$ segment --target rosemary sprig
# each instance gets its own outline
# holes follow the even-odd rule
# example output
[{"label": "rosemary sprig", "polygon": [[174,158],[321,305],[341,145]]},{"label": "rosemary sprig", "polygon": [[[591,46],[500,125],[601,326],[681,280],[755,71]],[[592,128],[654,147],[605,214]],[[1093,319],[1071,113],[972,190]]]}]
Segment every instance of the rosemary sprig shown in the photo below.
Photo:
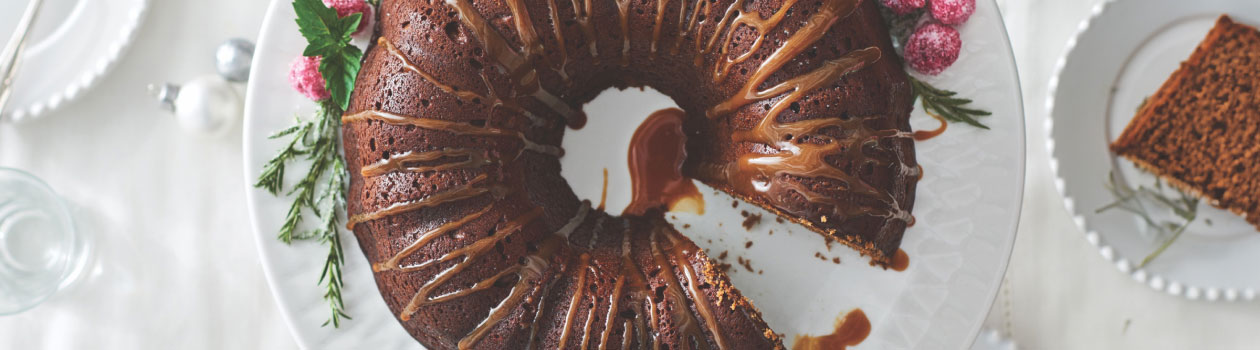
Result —
[{"label": "rosemary sprig", "polygon": [[[1154,190],[1141,185],[1136,189],[1121,185],[1116,181],[1114,173],[1110,173],[1105,186],[1117,200],[1097,209],[1096,214],[1112,209],[1118,209],[1135,214],[1145,222],[1149,227],[1167,234],[1167,238],[1152,252],[1145,256],[1137,268],[1143,268],[1170,247],[1185,231],[1188,226],[1197,218],[1198,198],[1179,191],[1177,197],[1171,198],[1163,194],[1163,186],[1162,181],[1157,180]],[[1142,203],[1144,198],[1146,202],[1154,203],[1171,211],[1179,218],[1182,222],[1167,221],[1157,222]]]},{"label": "rosemary sprig", "polygon": [[[339,234],[341,213],[345,211],[346,203],[347,172],[339,139],[342,114],[347,107],[361,63],[362,51],[352,43],[352,36],[362,18],[362,14],[356,13],[343,17],[319,0],[293,0],[297,27],[308,43],[302,55],[321,57],[319,72],[331,97],[318,101],[319,109],[314,119],[305,121],[298,118],[295,125],[272,135],[270,139],[289,138],[289,142],[267,163],[254,186],[277,196],[283,191],[286,165],[298,159],[303,159],[311,162],[305,175],[284,194],[294,198],[278,234],[278,240],[290,245],[293,241],[316,241],[329,248],[319,281],[325,290],[323,297],[331,310],[330,318],[323,324],[339,327],[342,318],[349,319],[342,299],[344,254]],[[299,232],[299,226],[308,213],[320,219],[317,228]]]},{"label": "rosemary sprig", "polygon": [[[335,101],[327,99],[320,102],[320,109],[313,120],[299,120],[297,125],[283,130],[269,137],[273,139],[288,137],[289,141],[266,166],[254,186],[265,190],[276,196],[282,191],[286,165],[300,158],[311,162],[306,175],[284,194],[295,196],[276,238],[287,244],[297,241],[317,241],[329,248],[319,282],[326,289],[323,297],[330,307],[331,317],[323,324],[338,327],[342,318],[350,319],[346,312],[342,298],[344,253],[339,236],[340,222],[340,213],[344,211],[346,203],[345,192],[347,184],[347,174],[344,161],[340,153],[339,137],[342,111]],[[299,232],[299,225],[307,213],[312,213],[321,220],[316,228]]]},{"label": "rosemary sprig", "polygon": [[974,101],[970,99],[957,97],[957,92],[936,88],[925,82],[909,76],[912,87],[913,96],[919,100],[925,111],[942,117],[953,122],[961,122],[986,130],[990,128],[980,122],[975,118],[991,115],[991,112],[971,108],[967,106]]}]

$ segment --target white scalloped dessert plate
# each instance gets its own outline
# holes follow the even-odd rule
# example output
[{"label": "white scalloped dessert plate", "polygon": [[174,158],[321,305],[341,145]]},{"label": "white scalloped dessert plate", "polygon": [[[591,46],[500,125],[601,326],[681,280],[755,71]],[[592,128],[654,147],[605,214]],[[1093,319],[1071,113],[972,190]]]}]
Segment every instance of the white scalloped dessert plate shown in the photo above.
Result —
[{"label": "white scalloped dessert plate", "polygon": [[1155,177],[1109,151],[1108,143],[1118,137],[1144,99],[1154,93],[1204,37],[1220,14],[1228,13],[1237,21],[1254,25],[1260,24],[1260,2],[1217,0],[1190,1],[1170,0],[1117,0],[1098,5],[1090,18],[1083,22],[1056,69],[1047,102],[1047,147],[1051,156],[1051,167],[1057,174],[1056,187],[1064,197],[1065,205],[1089,242],[1098,248],[1103,257],[1132,278],[1157,290],[1191,299],[1236,301],[1255,299],[1260,277],[1252,268],[1260,265],[1260,233],[1238,216],[1204,203],[1199,205],[1199,217],[1167,251],[1143,268],[1136,268],[1140,261],[1165,239],[1151,232],[1135,215],[1116,210],[1097,213],[1097,209],[1115,200],[1103,184],[1113,170],[1118,180],[1130,186],[1153,184]]},{"label": "white scalloped dessert plate", "polygon": [[[19,122],[33,119],[76,98],[93,85],[113,66],[135,36],[148,4],[148,0],[45,0],[37,20],[31,30],[15,80],[7,109],[0,112],[0,120]],[[27,0],[0,0],[0,41],[7,40],[27,4]]]},{"label": "white scalloped dessert plate", "polygon": [[[743,203],[732,209],[733,199],[704,187],[705,215],[671,213],[671,221],[714,257],[727,250],[732,265],[740,258],[749,259],[757,274],[737,265],[730,270],[734,284],[758,306],[771,326],[790,342],[795,334],[829,334],[836,318],[860,307],[872,322],[872,334],[855,349],[967,349],[977,336],[1000,284],[1012,248],[1022,196],[1024,163],[1024,116],[1013,56],[995,3],[981,0],[975,15],[961,30],[965,43],[960,60],[943,74],[928,81],[976,99],[978,105],[995,113],[985,119],[992,131],[953,123],[943,135],[916,145],[917,158],[925,170],[913,211],[918,223],[906,231],[902,247],[910,257],[910,266],[904,273],[873,267],[855,252],[839,245],[828,251],[821,236],[794,225],[776,223],[773,215]],[[282,244],[274,239],[290,201],[249,187],[247,197],[267,278],[297,342],[305,348],[420,348],[389,312],[378,292],[367,263],[350,232],[342,232],[346,252],[344,300],[353,318],[338,328],[320,327],[329,314],[317,282],[326,249],[314,243]],[[251,184],[265,163],[282,145],[282,140],[267,140],[269,133],[291,125],[293,115],[311,115],[315,105],[292,90],[286,80],[289,62],[304,48],[288,0],[274,0],[263,25],[247,97],[244,136],[245,175]],[[586,128],[565,135],[564,176],[579,195],[597,200],[603,183],[602,168],[608,168],[610,177],[608,205],[615,212],[628,201],[625,148],[639,121],[658,108],[673,104],[659,94],[630,91],[601,95],[585,109],[592,117]],[[936,121],[917,111],[911,123],[922,130],[936,127]],[[742,211],[763,215],[761,223],[746,231]],[[814,257],[820,252],[828,261]],[[300,171],[289,171],[295,179]]]}]

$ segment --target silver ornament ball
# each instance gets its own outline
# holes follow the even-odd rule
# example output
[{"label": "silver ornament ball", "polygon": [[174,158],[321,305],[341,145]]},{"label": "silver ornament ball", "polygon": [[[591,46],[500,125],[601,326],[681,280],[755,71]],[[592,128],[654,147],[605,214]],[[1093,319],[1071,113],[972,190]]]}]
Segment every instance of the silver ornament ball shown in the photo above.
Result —
[{"label": "silver ornament ball", "polygon": [[218,74],[228,81],[235,82],[243,82],[247,81],[249,76],[255,47],[253,43],[247,40],[239,38],[234,38],[225,42],[218,47],[216,51],[216,67]]}]

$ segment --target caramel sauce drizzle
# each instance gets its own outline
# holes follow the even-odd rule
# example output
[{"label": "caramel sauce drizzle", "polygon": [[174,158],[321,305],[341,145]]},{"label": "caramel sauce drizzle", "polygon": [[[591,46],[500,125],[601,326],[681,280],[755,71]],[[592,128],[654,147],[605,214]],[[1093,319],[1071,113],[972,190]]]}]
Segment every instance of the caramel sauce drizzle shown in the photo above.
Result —
[{"label": "caramel sauce drizzle", "polygon": [[631,48],[628,19],[629,13],[629,6],[632,0],[615,0],[618,10],[621,31],[623,40],[622,55],[620,64],[623,68],[629,65],[629,57],[628,55]]},{"label": "caramel sauce drizzle", "polygon": [[441,225],[422,234],[412,243],[389,259],[383,262],[376,263],[372,265],[373,270],[377,272],[401,269],[400,263],[404,259],[410,256],[434,239],[443,235],[452,230],[463,226],[469,222],[482,216],[491,210],[492,204],[478,211],[474,212],[459,219]]},{"label": "caramel sauce drizzle", "polygon": [[523,132],[487,126],[478,126],[466,123],[456,122],[439,119],[404,116],[383,111],[368,110],[343,116],[342,123],[348,123],[375,120],[394,125],[411,125],[427,129],[444,131],[459,135],[484,136],[499,136],[514,137],[522,141],[523,149],[539,153],[558,157],[563,155],[563,150],[556,146],[539,144],[526,137]]},{"label": "caramel sauce drizzle", "polygon": [[478,104],[485,100],[493,107],[503,107],[520,113],[538,124],[541,118],[512,101],[499,98],[483,73],[482,77],[488,92],[488,96],[465,90],[461,90],[451,85],[442,82],[435,77],[423,70],[394,45],[383,37],[379,37],[377,43],[385,48],[387,52],[402,63],[405,69],[420,76],[424,80],[443,91],[469,103]]},{"label": "caramel sauce drizzle", "polygon": [[525,348],[528,350],[539,348],[538,343],[539,340],[537,336],[538,332],[538,328],[537,326],[542,320],[541,318],[547,304],[547,297],[556,284],[559,282],[559,279],[553,279],[543,290],[540,296],[538,305],[535,310],[535,314],[533,320],[530,324],[530,334]]},{"label": "caramel sauce drizzle", "polygon": [[[709,349],[708,341],[700,328],[699,321],[690,312],[687,307],[686,294],[675,274],[668,259],[662,252],[657,239],[662,228],[658,226],[653,231],[650,236],[651,253],[656,264],[661,270],[660,274],[665,281],[665,299],[674,305],[673,312],[673,319],[678,320],[678,331],[685,347],[692,340],[703,349]],[[696,307],[707,321],[714,319],[711,311],[708,307],[707,300],[703,294],[696,293],[692,296]],[[720,350],[727,348],[723,337],[714,322],[709,322],[709,328]],[[678,261],[680,268],[689,269],[689,263],[684,256],[679,255],[681,250],[675,247],[669,251]],[[685,274],[692,284],[693,294],[696,282],[693,277],[694,273],[684,269]]]},{"label": "caramel sauce drizzle", "polygon": [[[660,37],[661,29],[665,13],[665,10],[668,0],[658,0],[654,25],[653,27],[652,38],[650,45],[649,59],[654,59],[657,51],[657,47]],[[682,2],[686,0],[678,0]]]},{"label": "caramel sauce drizzle", "polygon": [[[599,58],[597,47],[597,39],[595,28],[591,20],[591,15],[592,9],[591,0],[572,0],[572,4],[575,12],[575,19],[582,31],[584,36],[587,40],[587,44],[591,55],[595,63],[598,64]],[[559,26],[559,22],[555,22],[555,25]]]},{"label": "caramel sauce drizzle", "polygon": [[[623,240],[621,249],[623,261],[622,272],[615,280],[613,291],[609,296],[609,308],[605,319],[605,323],[603,331],[600,337],[599,350],[606,350],[615,322],[626,277],[626,268],[625,264],[630,252],[630,232],[626,221],[622,221],[623,225]],[[626,327],[623,336],[623,349],[629,349],[628,341],[631,335],[630,322],[632,322],[628,319],[624,321]]]},{"label": "caramel sauce drizzle", "polygon": [[[590,210],[589,201],[583,200],[583,205],[579,207],[578,212],[563,226],[557,231],[555,236],[567,240],[571,235],[585,220]],[[537,341],[537,326],[547,301],[546,297],[555,284],[559,282],[559,279],[555,279],[547,286],[541,295],[534,319],[530,326],[530,336],[527,348],[534,349]]]},{"label": "caramel sauce drizzle", "polygon": [[461,263],[452,266],[437,275],[435,279],[421,288],[419,293],[403,314],[409,315],[415,311],[415,307],[422,305],[468,294],[463,292],[455,292],[445,295],[430,298],[428,295],[445,281],[464,269],[473,260],[492,248],[497,243],[515,233],[522,227],[542,214],[542,208],[535,208],[504,224],[495,230],[495,235],[481,239],[470,244],[451,251],[438,258],[413,265],[400,266],[395,269],[405,272],[412,272],[424,269],[440,263],[462,258]]},{"label": "caramel sauce drizzle", "polygon": [[[553,94],[542,87],[534,65],[535,57],[541,57],[541,51],[531,56],[529,45],[525,49],[527,54],[523,56],[510,46],[507,40],[486,21],[469,0],[446,0],[447,4],[456,10],[461,21],[481,43],[487,55],[495,60],[499,69],[509,77],[509,81],[513,82],[513,92],[531,96],[565,118],[571,127],[584,124],[585,119],[584,115],[573,109]],[[514,17],[529,17],[523,8],[512,7]],[[540,42],[534,33],[531,39],[537,42],[537,50],[543,50]]]},{"label": "caramel sauce drizzle", "polygon": [[559,49],[560,59],[559,67],[554,69],[566,84],[570,83],[570,79],[567,72],[568,56],[565,40],[561,26],[560,17],[556,0],[547,0],[551,21],[553,25],[553,32],[556,40],[560,47]]},{"label": "caramel sauce drizzle", "polygon": [[[764,19],[756,12],[745,12],[741,9],[737,9],[738,16],[732,22],[722,41],[720,57],[724,59],[722,63],[715,65],[714,78],[716,82],[723,82],[732,65],[746,61],[750,58],[759,50],[765,39],[778,25],[786,15],[789,10],[798,0],[785,0],[783,4],[770,18]],[[734,58],[728,57],[728,51],[735,31],[742,24],[754,29],[759,34],[751,46],[745,53]],[[856,9],[857,1],[851,1],[853,9]],[[792,41],[790,40],[784,46],[790,45]],[[851,10],[842,12],[847,15]],[[823,31],[830,27],[828,23]],[[828,3],[837,3],[834,0]],[[795,57],[794,53],[789,57]],[[812,39],[809,44],[813,43]]]},{"label": "caramel sauce drizzle", "polygon": [[[485,156],[485,152],[480,150],[466,149],[445,149],[441,150],[416,153],[408,152],[394,155],[375,163],[366,166],[361,169],[361,175],[365,177],[378,176],[394,172],[407,172],[420,173],[430,171],[437,171],[474,168],[497,163],[497,160]],[[448,158],[462,158],[463,160],[435,165],[423,166],[413,165],[420,162],[430,162]]]},{"label": "caramel sauce drizzle", "polygon": [[[726,28],[731,17],[737,13],[740,13],[745,0],[735,0],[727,9],[724,13],[722,18],[716,23],[717,26],[714,32],[702,50],[699,46],[701,39],[697,36],[697,52],[694,58],[694,65],[698,67],[702,65],[705,56],[710,53],[716,42]],[[731,26],[732,33],[737,28]]]},{"label": "caramel sauce drizzle", "polygon": [[[797,84],[782,83],[775,87],[763,92],[755,92],[756,88],[765,82],[769,77],[818,40],[822,38],[832,25],[840,19],[846,17],[857,8],[859,0],[828,0],[808,19],[805,24],[780,47],[770,54],[755,71],[739,92],[727,100],[710,109],[706,114],[711,118],[729,114],[738,108],[753,102],[772,97],[795,88],[800,93],[807,92],[795,85],[800,84],[800,79],[793,79]],[[879,49],[869,48],[858,52],[874,49],[875,56],[870,61],[879,60]],[[829,69],[826,65],[820,70],[841,68],[833,64]],[[778,114],[772,113],[765,118],[772,120]],[[736,29],[733,23],[730,29],[730,33]],[[854,54],[850,53],[838,61]],[[817,70],[806,76],[816,74]],[[786,4],[796,0],[787,0]]]},{"label": "caramel sauce drizzle", "polygon": [[[635,325],[635,332],[639,346],[644,348],[650,341],[654,350],[660,348],[659,329],[660,320],[656,305],[658,301],[654,299],[654,295],[649,289],[649,285],[646,278],[630,255],[630,240],[628,235],[623,238],[622,276],[629,278],[630,298],[633,303],[640,306],[641,310],[636,310]],[[642,314],[649,316],[646,325]],[[651,328],[651,333],[647,332],[649,323]],[[627,340],[630,333],[626,333]]]},{"label": "caramel sauce drizzle", "polygon": [[[605,323],[603,331],[600,337],[599,349],[602,350],[606,349],[609,338],[611,335],[617,315],[617,310],[619,306],[620,298],[624,284],[624,276],[619,276],[614,283],[613,293],[609,295],[609,308],[605,318]],[[622,335],[628,339],[630,332],[627,332]],[[624,236],[629,237],[628,233]],[[629,322],[629,320],[624,321]]]},{"label": "caramel sauce drizzle", "polygon": [[[518,278],[508,296],[495,307],[491,309],[488,317],[457,344],[459,349],[471,348],[495,325],[502,321],[510,311],[524,302],[528,285],[538,280],[549,264],[550,258],[558,248],[557,239],[547,239],[536,254],[525,257],[525,263],[516,265],[492,276],[477,282],[473,286],[438,296],[430,296],[434,291],[500,242],[543,214],[541,208],[534,209],[503,224],[497,229],[498,234],[480,239],[471,244],[454,250],[436,259],[413,266],[397,268],[405,272],[421,269],[445,262],[459,260],[454,265],[439,273],[431,280],[421,286],[399,316],[401,320],[408,321],[420,306],[456,299],[490,288],[500,280],[510,275],[514,275]],[[385,263],[383,267],[396,268],[399,255]],[[474,216],[480,216],[484,210],[457,221],[461,225]],[[442,225],[448,229],[455,225]],[[429,233],[438,232],[442,227]]]},{"label": "caramel sauce drizzle", "polygon": [[351,215],[347,221],[347,229],[353,230],[356,225],[360,223],[415,210],[440,205],[444,203],[470,198],[486,193],[491,193],[500,197],[508,190],[500,186],[474,186],[487,179],[487,174],[481,174],[455,189],[434,194],[418,200],[395,203],[380,209],[370,212]]},{"label": "caramel sauce drizzle", "polygon": [[716,316],[711,309],[706,297],[700,289],[701,282],[698,274],[687,258],[694,252],[700,249],[692,243],[678,239],[676,231],[666,236],[671,241],[672,247],[670,251],[687,280],[687,290],[691,296],[696,308],[704,319],[710,334],[714,337],[719,349],[728,349],[721,331],[718,327]]},{"label": "caramel sauce drizzle", "polygon": [[549,264],[549,260],[559,245],[557,239],[546,239],[539,252],[527,257],[527,264],[519,266],[517,274],[518,279],[506,298],[498,305],[491,310],[489,316],[481,324],[458,343],[458,348],[462,350],[471,348],[485,336],[492,328],[504,319],[518,306],[527,301],[526,294],[528,285],[541,278],[543,272]]},{"label": "caramel sauce drizzle", "polygon": [[577,270],[578,276],[575,284],[574,293],[571,298],[562,331],[561,331],[559,343],[556,349],[564,349],[570,336],[570,331],[572,328],[572,323],[582,300],[586,289],[586,276],[590,268],[590,254],[584,253],[579,256],[579,262]]},{"label": "caramel sauce drizzle", "polygon": [[505,0],[505,1],[513,15],[513,19],[515,27],[523,45],[524,46],[522,50],[527,60],[532,60],[544,57],[544,47],[532,23],[532,19],[523,0]]},{"label": "caramel sauce drizzle", "polygon": [[[912,134],[895,130],[870,130],[861,119],[824,118],[780,124],[777,117],[793,103],[797,102],[809,92],[834,83],[846,75],[864,68],[880,59],[883,53],[877,48],[871,47],[853,51],[839,58],[824,62],[819,68],[760,91],[756,89],[790,61],[824,36],[834,23],[855,11],[859,2],[854,0],[833,0],[825,2],[785,43],[770,54],[755,71],[739,92],[710,109],[706,114],[711,118],[726,115],[750,103],[786,94],[783,98],[775,102],[760,122],[752,130],[735,132],[733,139],[738,142],[755,142],[777,149],[777,153],[744,155],[724,172],[731,183],[745,192],[769,192],[776,186],[784,186],[801,194],[811,202],[832,206],[835,215],[841,218],[863,215],[873,215],[890,219],[909,221],[911,217],[889,193],[882,192],[853,175],[831,166],[824,158],[841,151],[852,159],[865,159],[869,162],[878,163],[862,152],[863,146],[878,145],[878,139],[884,137],[906,137]],[[724,39],[722,55],[727,59],[715,68],[715,79],[721,80],[733,65],[750,58],[764,40],[767,33],[777,26],[794,0],[787,0],[784,6],[768,19],[762,19],[757,13],[728,10],[727,16],[738,13]],[[853,207],[798,184],[777,180],[781,174],[815,178],[822,177],[840,181],[843,189],[880,200],[888,206],[885,213],[873,208]],[[732,59],[725,55],[732,33],[741,24],[754,28],[760,33],[749,51]],[[792,142],[793,137],[813,135],[831,126],[854,134],[846,140],[828,139],[823,144]],[[903,173],[917,171],[900,163]],[[820,220],[828,220],[825,214]]]},{"label": "caramel sauce drizzle", "polygon": [[591,336],[591,328],[593,323],[594,317],[599,305],[599,300],[592,295],[594,301],[591,307],[588,312],[583,329],[582,336],[582,341],[580,345],[580,349],[588,349]]},{"label": "caramel sauce drizzle", "polygon": [[430,74],[420,69],[418,65],[413,62],[391,42],[380,36],[377,41],[378,45],[385,48],[391,55],[403,63],[404,68],[418,75],[425,80],[447,93],[455,96],[460,99],[471,102],[490,99],[474,92],[465,90],[460,90],[453,86],[442,82]]},{"label": "caramel sauce drizzle", "polygon": [[[704,21],[699,20],[700,10],[704,10],[707,19],[711,12],[711,3],[705,0],[697,0],[693,8],[693,12],[691,16],[691,20],[684,31],[683,27],[682,18],[680,18],[679,30],[675,45],[670,54],[676,55],[679,53],[682,43],[686,34],[694,31],[698,23],[703,27]],[[700,49],[700,41],[698,32],[695,40],[697,53]],[[685,7],[685,0],[681,2]],[[686,12],[684,7],[682,14]]]},{"label": "caramel sauce drizzle", "polygon": [[913,132],[912,136],[915,141],[925,141],[940,135],[945,131],[948,125],[946,120],[940,115],[925,110],[925,113],[940,123],[936,129],[930,130],[919,130]]}]

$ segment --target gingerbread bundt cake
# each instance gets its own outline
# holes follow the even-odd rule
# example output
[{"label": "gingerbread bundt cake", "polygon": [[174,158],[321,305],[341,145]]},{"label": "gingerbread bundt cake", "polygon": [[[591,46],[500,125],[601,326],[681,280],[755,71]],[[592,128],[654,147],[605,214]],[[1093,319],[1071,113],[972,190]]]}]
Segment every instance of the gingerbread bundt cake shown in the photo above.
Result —
[{"label": "gingerbread bundt cake", "polygon": [[892,257],[909,222],[919,172],[909,134],[910,88],[873,0],[683,0],[679,1],[593,0],[382,0],[375,42],[367,53],[343,127],[345,153],[351,175],[348,221],[372,265],[382,296],[408,332],[430,349],[481,348],[775,348],[783,345],[754,308],[696,245],[673,229],[656,209],[643,216],[614,217],[578,199],[560,175],[561,139],[567,127],[579,127],[586,121],[580,106],[608,87],[650,86],[673,98],[688,114],[685,174],[857,248],[880,264]]}]

